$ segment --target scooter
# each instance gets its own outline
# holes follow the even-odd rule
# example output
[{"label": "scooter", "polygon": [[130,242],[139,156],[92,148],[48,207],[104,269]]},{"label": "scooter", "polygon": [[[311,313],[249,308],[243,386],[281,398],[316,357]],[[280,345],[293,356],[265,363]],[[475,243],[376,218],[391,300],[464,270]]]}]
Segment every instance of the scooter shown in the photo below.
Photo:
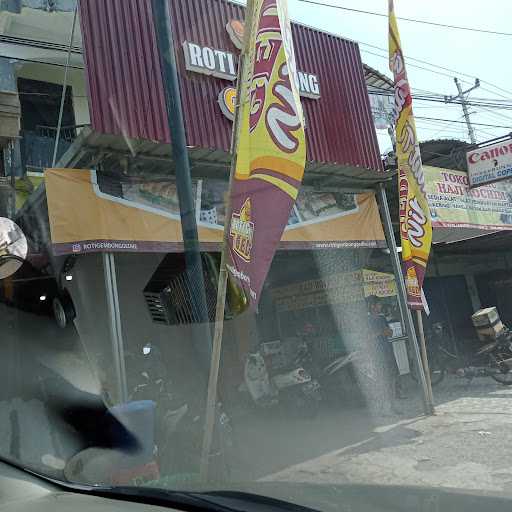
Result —
[{"label": "scooter", "polygon": [[291,370],[283,371],[270,376],[267,367],[265,360],[260,351],[247,355],[244,371],[244,383],[255,405],[262,407],[271,407],[282,404],[307,417],[315,417],[318,412],[321,398],[320,391],[320,386],[317,380],[312,378],[310,374],[302,367],[297,367]]},{"label": "scooter", "polygon": [[296,362],[305,368],[319,384],[319,388],[324,398],[339,397],[340,389],[340,381],[341,373],[350,369],[363,375],[363,377],[373,381],[374,377],[372,376],[370,367],[367,368],[366,361],[363,352],[359,350],[353,351],[338,357],[324,366],[319,365],[314,363],[311,354],[308,343],[305,339],[301,344],[297,355]]}]

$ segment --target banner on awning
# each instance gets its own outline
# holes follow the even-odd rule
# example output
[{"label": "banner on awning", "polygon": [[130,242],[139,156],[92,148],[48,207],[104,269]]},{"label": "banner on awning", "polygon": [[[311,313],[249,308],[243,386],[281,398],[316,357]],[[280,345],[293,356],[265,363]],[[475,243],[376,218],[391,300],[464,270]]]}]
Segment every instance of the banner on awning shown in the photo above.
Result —
[{"label": "banner on awning", "polygon": [[[173,178],[156,181],[106,178],[92,170],[50,169],[45,172],[45,179],[52,243],[55,254],[100,252],[179,252],[183,250],[182,235],[176,184]],[[285,249],[385,248],[385,240],[374,194],[353,194],[317,192],[304,187],[300,192],[291,213],[279,247]],[[220,251],[221,247],[225,214],[225,202],[228,186],[227,180],[193,180],[196,214],[202,250]]]},{"label": "banner on awning", "polygon": [[486,232],[512,230],[512,183],[505,181],[471,189],[467,172],[435,167],[425,166],[424,170],[427,193],[434,230],[434,242],[451,242],[484,234]]}]

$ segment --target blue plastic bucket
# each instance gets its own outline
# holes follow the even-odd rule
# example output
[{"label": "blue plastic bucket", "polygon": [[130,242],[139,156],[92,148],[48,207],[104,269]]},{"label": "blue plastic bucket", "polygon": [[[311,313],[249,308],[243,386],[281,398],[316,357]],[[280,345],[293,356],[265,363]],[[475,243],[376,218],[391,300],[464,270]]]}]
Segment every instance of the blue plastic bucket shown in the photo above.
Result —
[{"label": "blue plastic bucket", "polygon": [[[146,464],[152,460],[155,441],[155,419],[156,403],[150,400],[140,400],[114,406],[109,409],[109,412],[121,422],[125,427],[137,440],[139,444],[139,449],[133,455],[128,457],[130,466],[135,463],[140,464]],[[123,446],[129,444],[128,434],[124,434],[128,438],[124,439],[119,439],[120,445]]]}]

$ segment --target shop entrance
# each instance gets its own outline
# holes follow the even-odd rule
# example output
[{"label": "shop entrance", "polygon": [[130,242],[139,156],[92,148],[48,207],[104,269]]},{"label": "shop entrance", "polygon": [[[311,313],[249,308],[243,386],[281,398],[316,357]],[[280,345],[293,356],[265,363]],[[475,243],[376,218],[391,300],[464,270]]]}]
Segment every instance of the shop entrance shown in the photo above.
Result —
[{"label": "shop entrance", "polygon": [[488,307],[497,306],[502,322],[509,327],[512,327],[512,273],[500,270],[476,276],[476,280],[479,294],[482,303],[482,307]]},{"label": "shop entrance", "polygon": [[444,276],[442,277],[425,279],[424,289],[430,310],[430,314],[426,321],[426,327],[427,331],[431,331],[434,324],[438,322],[442,323],[445,327],[458,350],[464,350],[465,342],[474,340],[476,336],[471,320],[471,316],[474,312],[471,302],[464,276]]}]

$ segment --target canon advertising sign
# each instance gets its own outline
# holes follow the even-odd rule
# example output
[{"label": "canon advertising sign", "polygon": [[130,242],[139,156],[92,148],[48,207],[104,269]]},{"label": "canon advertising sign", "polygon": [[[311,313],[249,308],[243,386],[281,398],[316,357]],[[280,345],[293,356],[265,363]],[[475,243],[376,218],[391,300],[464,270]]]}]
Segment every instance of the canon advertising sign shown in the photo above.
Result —
[{"label": "canon advertising sign", "polygon": [[467,154],[468,175],[471,188],[508,178],[512,178],[512,140],[507,140],[492,145],[471,150]]}]

